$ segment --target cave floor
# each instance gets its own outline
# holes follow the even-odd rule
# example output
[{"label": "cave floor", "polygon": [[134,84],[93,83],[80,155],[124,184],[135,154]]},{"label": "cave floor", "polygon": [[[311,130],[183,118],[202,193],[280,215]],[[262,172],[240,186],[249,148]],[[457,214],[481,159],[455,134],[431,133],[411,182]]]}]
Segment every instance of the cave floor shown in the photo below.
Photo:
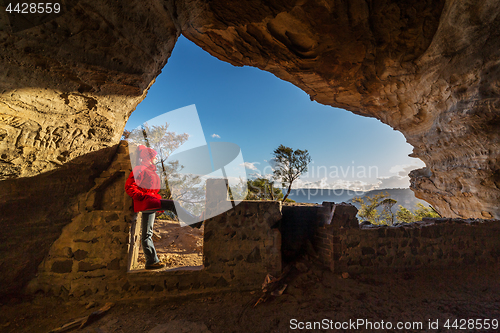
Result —
[{"label": "cave floor", "polygon": [[[115,297],[105,296],[82,299],[66,299],[44,296],[37,296],[30,300],[12,299],[0,307],[0,332],[48,332],[76,318],[88,315],[108,302],[113,302],[114,306],[99,319],[77,332],[149,332],[154,333],[169,332],[277,332],[300,331],[291,329],[291,320],[296,319],[297,323],[330,320],[341,322],[363,319],[375,322],[390,322],[395,325],[399,322],[422,322],[424,329],[383,329],[379,332],[447,332],[443,326],[447,320],[464,319],[500,319],[500,267],[469,267],[465,269],[433,269],[385,274],[351,276],[344,278],[308,261],[302,260],[308,267],[307,271],[301,266],[302,273],[294,267],[287,279],[287,287],[281,296],[271,296],[266,302],[253,306],[262,294],[262,290],[246,291],[233,291],[166,297],[164,293]],[[437,322],[440,329],[427,329],[428,321]],[[362,326],[349,330],[354,332],[373,331]],[[466,330],[460,332],[478,332],[482,330]],[[92,308],[86,309],[90,303],[95,304]]]},{"label": "cave floor", "polygon": [[[154,225],[154,235],[153,240],[159,260],[167,266],[163,270],[180,269],[178,268],[203,269],[203,241],[204,225],[199,228],[192,228],[188,226],[181,227],[178,221],[156,219]],[[144,270],[145,266],[145,257],[141,246],[139,250],[137,270]]]}]

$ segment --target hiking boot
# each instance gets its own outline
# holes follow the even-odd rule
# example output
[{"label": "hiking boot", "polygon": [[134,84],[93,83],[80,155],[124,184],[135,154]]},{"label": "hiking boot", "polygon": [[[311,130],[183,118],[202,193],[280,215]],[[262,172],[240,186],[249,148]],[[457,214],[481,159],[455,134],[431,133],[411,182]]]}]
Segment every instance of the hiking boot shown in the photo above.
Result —
[{"label": "hiking boot", "polygon": [[145,268],[145,269],[149,270],[154,269],[159,269],[165,267],[165,264],[160,263],[162,262],[158,262],[150,265],[146,265]]}]

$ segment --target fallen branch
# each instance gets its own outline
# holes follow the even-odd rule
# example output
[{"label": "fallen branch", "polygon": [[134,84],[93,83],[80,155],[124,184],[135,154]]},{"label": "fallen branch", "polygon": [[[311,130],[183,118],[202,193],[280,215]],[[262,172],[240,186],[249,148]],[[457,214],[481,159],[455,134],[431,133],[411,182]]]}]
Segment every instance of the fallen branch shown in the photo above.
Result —
[{"label": "fallen branch", "polygon": [[274,278],[269,273],[266,277],[264,282],[262,286],[263,294],[252,307],[256,307],[258,304],[266,302],[270,296],[277,296],[281,295],[286,287],[286,284],[283,283],[283,281],[289,274],[291,269],[291,265],[287,265],[278,278]]},{"label": "fallen branch", "polygon": [[73,329],[77,328],[81,329],[86,326],[96,321],[112,307],[115,303],[106,303],[103,307],[98,310],[91,313],[90,315],[73,320],[71,322],[67,323],[60,327],[52,330],[48,333],[55,333],[66,332]]}]

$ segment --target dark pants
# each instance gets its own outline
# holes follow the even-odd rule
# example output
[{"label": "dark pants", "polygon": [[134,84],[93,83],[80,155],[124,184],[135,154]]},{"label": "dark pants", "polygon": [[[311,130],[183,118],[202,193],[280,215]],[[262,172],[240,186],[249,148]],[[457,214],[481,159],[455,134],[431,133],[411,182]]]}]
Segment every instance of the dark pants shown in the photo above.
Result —
[{"label": "dark pants", "polygon": [[165,200],[161,199],[161,208],[154,210],[142,211],[142,218],[141,229],[142,227],[141,239],[143,251],[146,259],[146,265],[151,265],[155,263],[159,262],[154,245],[152,240],[153,232],[153,226],[156,214],[156,211],[161,211],[168,210],[176,213],[180,220],[193,226],[192,223],[198,220],[198,218],[194,216],[184,209],[182,207],[177,211],[173,200]]}]

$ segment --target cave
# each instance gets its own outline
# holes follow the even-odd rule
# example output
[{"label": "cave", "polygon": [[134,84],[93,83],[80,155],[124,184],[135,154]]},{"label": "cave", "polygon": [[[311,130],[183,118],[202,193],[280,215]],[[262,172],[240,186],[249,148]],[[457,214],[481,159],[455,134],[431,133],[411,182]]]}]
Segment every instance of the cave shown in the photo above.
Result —
[{"label": "cave", "polygon": [[[108,240],[123,251],[132,212],[108,213],[131,204],[127,197],[117,195],[127,167],[123,159],[126,148],[119,142],[127,119],[142,100],[167,62],[178,38],[181,34],[217,58],[233,65],[257,67],[297,86],[319,103],[341,108],[366,117],[374,117],[402,133],[413,148],[412,156],[421,159],[426,167],[410,172],[411,186],[417,197],[426,200],[446,219],[500,219],[500,2],[492,0],[479,2],[442,0],[434,1],[295,0],[249,1],[198,0],[166,1],[81,1],[66,1],[60,14],[21,26],[2,8],[0,15],[0,64],[0,206],[2,231],[0,246],[0,295],[18,295],[38,273],[55,242],[63,242],[80,215],[115,226],[116,234]],[[60,247],[59,257],[68,259],[55,261],[46,269],[63,273],[72,270],[88,274],[103,269],[116,272],[124,267],[113,257],[105,267],[84,261],[87,254]],[[74,239],[82,244],[99,244],[99,240],[90,237]],[[86,225],[76,233],[92,233],[93,224],[85,231]],[[109,201],[107,193],[114,193],[118,201]],[[82,285],[83,294],[96,292]],[[76,256],[83,264],[73,267]],[[217,280],[218,285],[225,287],[226,281]]]}]

